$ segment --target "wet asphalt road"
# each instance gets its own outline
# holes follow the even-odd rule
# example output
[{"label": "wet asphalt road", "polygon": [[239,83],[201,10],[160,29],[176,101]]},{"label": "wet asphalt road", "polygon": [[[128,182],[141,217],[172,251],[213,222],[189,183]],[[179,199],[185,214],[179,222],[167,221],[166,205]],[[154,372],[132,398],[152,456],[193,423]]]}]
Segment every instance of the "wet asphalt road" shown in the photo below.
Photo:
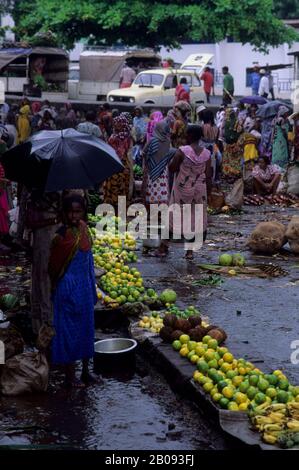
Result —
[{"label": "wet asphalt road", "polygon": [[[291,342],[299,338],[298,313],[299,258],[287,253],[271,258],[253,256],[246,248],[245,243],[248,235],[258,221],[275,218],[286,222],[296,212],[290,209],[267,208],[245,208],[241,216],[210,216],[208,239],[205,246],[195,257],[194,261],[188,263],[183,259],[184,251],[181,244],[171,244],[169,257],[165,259],[141,257],[137,264],[147,284],[161,290],[165,287],[172,287],[178,292],[180,305],[196,305],[212,322],[224,328],[228,335],[227,345],[235,355],[253,361],[264,371],[281,368],[295,384],[299,384],[299,365],[290,364]],[[195,405],[173,392],[163,377],[139,357],[136,372],[126,377],[120,376],[104,377],[104,385],[96,385],[85,391],[65,392],[61,386],[62,376],[58,371],[52,371],[50,388],[47,394],[15,398],[0,398],[0,445],[49,445],[53,448],[57,445],[89,449],[156,449],[160,450],[201,449],[229,449],[235,445],[223,433],[218,426],[197,409]],[[221,287],[194,287],[191,282],[201,276],[197,263],[216,263],[220,252],[244,252],[248,263],[259,263],[274,262],[288,271],[288,275],[273,280],[252,278],[225,277]],[[19,294],[28,290],[29,266],[21,256],[0,259],[1,293],[17,290]],[[24,266],[24,272],[16,276],[15,265]]]}]

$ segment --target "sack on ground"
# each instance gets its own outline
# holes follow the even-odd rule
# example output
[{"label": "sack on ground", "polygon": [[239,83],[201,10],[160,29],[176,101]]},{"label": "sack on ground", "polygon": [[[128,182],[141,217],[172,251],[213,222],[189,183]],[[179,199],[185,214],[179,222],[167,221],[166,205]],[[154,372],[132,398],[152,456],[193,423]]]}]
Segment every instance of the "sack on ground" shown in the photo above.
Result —
[{"label": "sack on ground", "polygon": [[299,216],[293,216],[287,228],[286,232],[286,236],[288,240],[291,251],[296,254],[299,254]]},{"label": "sack on ground", "polygon": [[0,329],[0,340],[4,345],[5,357],[5,361],[13,357],[14,356],[22,353],[24,349],[24,341],[19,331],[12,326],[8,326],[10,327],[4,329]]},{"label": "sack on ground", "polygon": [[286,173],[287,185],[287,192],[293,194],[299,195],[299,162],[294,162],[289,165]]},{"label": "sack on ground", "polygon": [[286,242],[286,234],[285,236],[286,229],[284,225],[278,222],[274,221],[267,222],[263,222],[258,224],[253,231],[248,241],[248,245],[251,250],[258,253],[262,253],[273,254],[279,251]]},{"label": "sack on ground", "polygon": [[7,360],[3,368],[0,380],[0,389],[2,394],[8,396],[15,396],[28,393],[39,392],[46,392],[48,385],[49,367],[45,354],[38,352],[26,352],[16,356],[8,360]]},{"label": "sack on ground", "polygon": [[234,209],[241,209],[243,204],[244,184],[242,177],[235,182],[231,191],[226,197],[225,199],[226,205]]}]

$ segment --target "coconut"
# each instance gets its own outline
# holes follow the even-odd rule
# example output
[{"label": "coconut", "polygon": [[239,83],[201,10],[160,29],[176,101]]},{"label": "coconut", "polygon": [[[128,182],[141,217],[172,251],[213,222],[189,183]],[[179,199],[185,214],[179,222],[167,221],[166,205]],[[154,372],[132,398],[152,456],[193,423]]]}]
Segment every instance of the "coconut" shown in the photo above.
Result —
[{"label": "coconut", "polygon": [[211,325],[207,326],[206,328],[204,328],[205,332],[206,336],[210,330],[216,329],[219,327],[215,325]]},{"label": "coconut", "polygon": [[174,340],[179,340],[180,338],[184,333],[184,332],[180,330],[176,330],[172,332],[171,337],[171,342],[176,341]]},{"label": "coconut", "polygon": [[188,318],[188,320],[192,327],[195,328],[196,326],[200,326],[202,321],[200,316],[198,315],[193,315]]},{"label": "coconut", "polygon": [[162,327],[159,333],[160,336],[165,342],[170,343],[172,342],[172,335],[173,331],[171,327],[167,326],[163,326],[165,327]]},{"label": "coconut", "polygon": [[176,324],[175,325],[177,329],[181,330],[185,333],[186,333],[191,329],[191,325],[187,319],[184,319],[180,318],[176,320]]},{"label": "coconut", "polygon": [[213,329],[208,331],[209,336],[213,337],[212,338],[217,340],[219,345],[223,343],[226,340],[227,336],[226,332],[222,329],[218,327],[218,328]]},{"label": "coconut", "polygon": [[200,342],[201,341],[204,335],[204,329],[200,327],[198,328],[198,327],[196,328],[190,329],[188,333],[192,341]]},{"label": "coconut", "polygon": [[166,314],[163,320],[164,325],[172,328],[172,330],[175,326],[177,318],[176,315],[172,314]]}]

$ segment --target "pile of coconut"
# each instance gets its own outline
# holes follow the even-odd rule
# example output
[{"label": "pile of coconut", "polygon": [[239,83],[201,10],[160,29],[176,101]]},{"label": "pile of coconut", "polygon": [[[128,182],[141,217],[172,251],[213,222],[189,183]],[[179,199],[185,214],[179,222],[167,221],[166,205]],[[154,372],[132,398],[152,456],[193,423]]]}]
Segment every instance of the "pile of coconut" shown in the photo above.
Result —
[{"label": "pile of coconut", "polygon": [[166,314],[163,320],[164,327],[160,331],[160,337],[166,342],[171,343],[176,340],[179,340],[183,334],[187,334],[191,340],[198,342],[202,341],[203,337],[208,334],[211,338],[218,340],[218,344],[222,344],[226,340],[227,336],[226,332],[218,326],[212,325],[205,326],[200,316],[198,315],[190,316],[188,319],[180,318],[173,314]]}]

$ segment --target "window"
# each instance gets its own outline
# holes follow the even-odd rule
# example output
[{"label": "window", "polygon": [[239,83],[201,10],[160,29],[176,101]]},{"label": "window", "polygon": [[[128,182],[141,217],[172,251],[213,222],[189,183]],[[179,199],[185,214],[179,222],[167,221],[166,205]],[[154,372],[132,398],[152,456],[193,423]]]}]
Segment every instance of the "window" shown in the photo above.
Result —
[{"label": "window", "polygon": [[174,75],[168,75],[166,79],[164,84],[164,88],[167,89],[171,89],[176,88],[177,84],[177,77]]},{"label": "window", "polygon": [[159,74],[140,73],[137,77],[134,82],[134,84],[141,86],[159,86],[162,84],[164,76],[160,74]]}]

